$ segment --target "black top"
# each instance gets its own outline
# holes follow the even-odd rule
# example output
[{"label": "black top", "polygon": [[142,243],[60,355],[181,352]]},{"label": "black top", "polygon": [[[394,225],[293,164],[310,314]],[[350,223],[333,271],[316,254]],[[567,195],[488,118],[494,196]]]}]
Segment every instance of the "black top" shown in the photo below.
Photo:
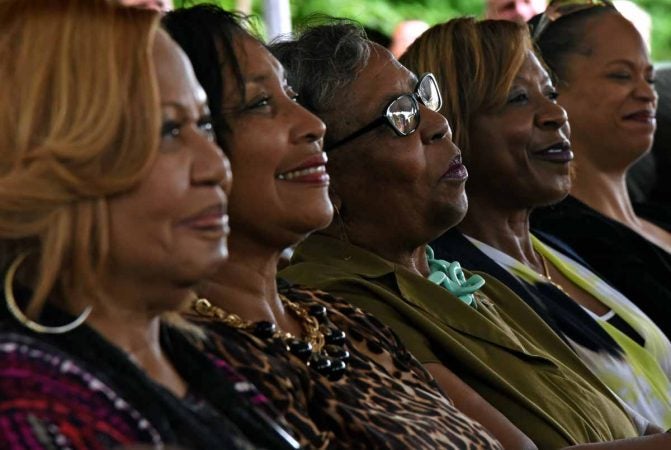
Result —
[{"label": "black top", "polygon": [[[671,321],[668,316],[671,311],[671,254],[654,244],[624,225],[605,216],[570,195],[565,200],[554,206],[537,210],[531,216],[532,227],[553,235],[569,245],[603,278],[620,291],[652,319],[667,336],[671,338]],[[635,212],[671,232],[671,211],[658,208],[650,211],[638,206]]]}]

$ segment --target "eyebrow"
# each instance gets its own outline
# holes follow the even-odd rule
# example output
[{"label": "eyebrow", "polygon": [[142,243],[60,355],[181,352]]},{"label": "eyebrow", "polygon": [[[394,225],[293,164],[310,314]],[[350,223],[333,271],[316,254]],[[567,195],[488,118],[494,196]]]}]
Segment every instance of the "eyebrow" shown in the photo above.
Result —
[{"label": "eyebrow", "polygon": [[[173,108],[177,110],[180,115],[186,116],[190,116],[190,112],[188,107],[179,102],[175,101],[165,101],[160,104],[161,108]],[[198,116],[205,114],[209,114],[209,111],[207,102],[203,102],[198,104]]]},{"label": "eyebrow", "polygon": [[[243,77],[244,84],[253,83],[262,83],[271,79],[274,75],[276,71],[269,71],[265,72],[253,74],[249,77]],[[288,80],[284,68],[280,66],[278,67],[279,71],[278,77],[284,82]]]},{"label": "eyebrow", "polygon": [[[623,64],[632,67],[638,67],[637,63],[633,61],[624,59],[616,59],[618,60],[614,60],[607,62],[607,65]],[[654,70],[654,66],[651,62],[645,65],[645,70]]]},{"label": "eyebrow", "polygon": [[380,103],[383,105],[380,107],[384,108],[388,106],[391,102],[395,100],[400,96],[412,93],[414,93],[416,86],[418,82],[418,79],[414,74],[407,80],[406,85],[410,87],[406,90],[400,91],[395,91],[386,95]]}]

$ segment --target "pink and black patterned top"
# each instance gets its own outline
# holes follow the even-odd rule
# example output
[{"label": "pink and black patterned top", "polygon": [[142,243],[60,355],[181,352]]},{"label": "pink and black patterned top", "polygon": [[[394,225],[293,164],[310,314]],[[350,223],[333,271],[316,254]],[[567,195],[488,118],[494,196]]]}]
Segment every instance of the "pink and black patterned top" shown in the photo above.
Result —
[{"label": "pink and black patterned top", "polygon": [[85,325],[63,335],[39,335],[23,328],[1,310],[0,315],[0,450],[104,450],[141,443],[149,448],[222,449],[292,448],[281,426],[281,420],[265,397],[221,359],[197,349],[180,331],[164,325],[161,337],[163,347],[190,388],[187,398],[178,398],[148,377],[121,351]]}]

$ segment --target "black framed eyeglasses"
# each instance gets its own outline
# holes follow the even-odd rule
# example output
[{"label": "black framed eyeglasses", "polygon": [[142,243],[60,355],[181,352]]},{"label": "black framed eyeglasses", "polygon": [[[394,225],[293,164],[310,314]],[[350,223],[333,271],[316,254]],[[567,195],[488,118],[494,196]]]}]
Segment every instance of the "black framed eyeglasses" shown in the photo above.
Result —
[{"label": "black framed eyeglasses", "polygon": [[595,7],[606,7],[616,9],[610,0],[552,0],[547,7],[534,27],[532,33],[532,37],[533,41],[537,41],[545,29],[553,22],[561,18],[574,13]]},{"label": "black framed eyeglasses", "polygon": [[437,81],[432,73],[425,73],[420,78],[413,93],[403,94],[390,102],[386,107],[383,115],[367,125],[352,133],[333,144],[328,146],[325,150],[327,152],[331,151],[337,147],[341,146],[384,124],[389,125],[395,132],[399,136],[407,136],[415,132],[419,125],[420,121],[420,110],[418,101],[433,111],[439,111],[442,105],[442,99]]}]

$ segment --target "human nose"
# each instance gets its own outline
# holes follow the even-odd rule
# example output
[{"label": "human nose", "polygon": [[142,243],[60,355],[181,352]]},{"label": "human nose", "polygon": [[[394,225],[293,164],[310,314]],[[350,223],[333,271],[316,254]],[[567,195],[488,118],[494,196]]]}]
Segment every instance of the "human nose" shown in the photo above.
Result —
[{"label": "human nose", "polygon": [[298,103],[292,102],[294,106],[289,112],[289,117],[291,117],[293,122],[290,129],[292,142],[298,143],[303,142],[311,143],[317,141],[323,140],[326,130],[324,122],[311,112]]},{"label": "human nose", "polygon": [[232,175],[230,166],[230,162],[222,150],[216,143],[214,139],[196,132],[192,145],[194,152],[191,176],[193,185],[202,185],[221,186],[227,194],[231,193]]},{"label": "human nose", "polygon": [[536,123],[539,128],[549,128],[558,129],[566,125],[568,121],[568,116],[566,110],[560,105],[547,99],[545,107],[538,111],[536,115]]},{"label": "human nose", "polygon": [[635,87],[634,94],[635,97],[644,101],[652,102],[656,104],[658,97],[654,84],[649,81],[646,77],[642,77]]},{"label": "human nose", "polygon": [[449,123],[445,117],[438,112],[432,110],[423,105],[420,105],[420,116],[419,133],[423,143],[427,145],[439,140],[446,139],[451,139],[452,133]]}]

